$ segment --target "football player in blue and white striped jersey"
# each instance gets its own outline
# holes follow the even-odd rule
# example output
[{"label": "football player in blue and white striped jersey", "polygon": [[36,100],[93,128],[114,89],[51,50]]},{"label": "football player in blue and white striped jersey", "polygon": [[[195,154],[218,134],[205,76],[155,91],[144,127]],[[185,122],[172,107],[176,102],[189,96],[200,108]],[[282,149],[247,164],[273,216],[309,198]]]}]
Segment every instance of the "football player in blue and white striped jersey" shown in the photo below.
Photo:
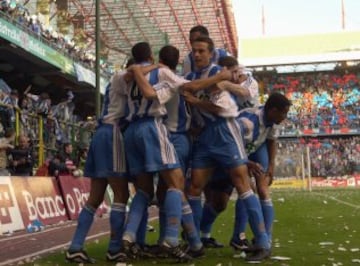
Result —
[{"label": "football player in blue and white striped jersey", "polygon": [[240,110],[246,108],[259,106],[259,88],[258,83],[252,75],[251,71],[243,65],[239,64],[237,59],[231,56],[227,56],[220,59],[218,63],[220,66],[225,67],[234,73],[234,77],[237,79],[232,82],[228,81],[223,81],[218,84],[218,88],[229,91],[231,93],[236,97],[236,101]]},{"label": "football player in blue and white striped jersey", "polygon": [[[268,255],[269,243],[267,235],[265,231],[263,218],[259,201],[251,189],[249,179],[249,175],[247,165],[247,157],[242,138],[240,128],[235,119],[239,115],[237,105],[230,93],[224,90],[214,92],[211,88],[195,91],[194,96],[190,90],[185,90],[184,95],[187,101],[198,110],[205,124],[203,129],[194,145],[192,165],[191,182],[188,192],[188,199],[194,214],[195,223],[200,231],[200,222],[202,213],[201,198],[201,194],[211,175],[212,175],[216,165],[225,169],[229,172],[231,179],[239,195],[246,204],[246,209],[249,215],[249,220],[259,247]],[[202,36],[197,38],[192,44],[192,50],[197,71],[186,76],[194,79],[215,74],[218,67],[211,64],[211,59],[214,48],[213,42],[210,38]]]},{"label": "football player in blue and white striped jersey", "polygon": [[107,260],[117,262],[125,262],[127,258],[121,247],[121,238],[125,220],[126,206],[129,194],[128,189],[128,184],[126,172],[125,153],[120,120],[125,114],[126,98],[120,93],[128,85],[125,80],[126,71],[115,73],[107,87],[105,92],[102,112],[98,121],[98,125],[91,141],[85,165],[84,176],[91,178],[91,186],[89,198],[79,214],[77,227],[68,251],[66,253],[66,260],[70,262],[83,263],[95,263],[95,260],[87,255],[83,248],[86,236],[90,229],[97,209],[104,199],[104,196],[108,183],[114,192],[114,199],[111,207],[110,218],[110,225],[111,235],[107,255]]},{"label": "football player in blue and white striped jersey", "polygon": [[[225,169],[217,168],[204,190],[206,200],[204,204],[203,213],[200,227],[202,237],[201,239],[205,247],[220,248],[224,246],[211,236],[211,228],[217,217],[226,207],[232,193],[234,187],[230,179],[224,170]],[[223,81],[217,84],[218,89],[229,91],[236,100],[239,110],[249,107],[258,106],[259,100],[258,84],[251,74],[243,65],[239,65],[237,59],[231,56],[225,56],[219,60],[219,65],[233,72],[235,79],[232,81]],[[246,245],[245,232],[245,225],[243,229],[236,227],[235,233],[239,235],[238,231],[242,233],[241,238],[244,239],[244,246]],[[236,203],[239,209],[244,210],[243,206],[243,201],[239,198]],[[246,226],[247,220],[247,216],[243,220]],[[247,215],[238,215],[239,219]]]},{"label": "football player in blue and white striped jersey", "polygon": [[[201,25],[197,25],[197,26],[192,27],[189,33],[189,40],[191,45],[195,40],[196,39],[201,36],[205,36],[209,37],[209,32],[207,28],[205,26]],[[189,73],[197,70],[193,54],[192,52],[191,52],[186,55],[184,59],[182,73],[184,76]],[[221,58],[229,55],[229,54],[225,49],[221,48],[215,48],[212,53],[211,62],[215,64],[218,64],[218,62]]]},{"label": "football player in blue and white striped jersey", "polygon": [[[249,156],[249,168],[256,180],[256,188],[259,196],[265,223],[265,227],[271,246],[272,232],[272,228],[274,216],[274,210],[270,194],[270,188],[273,178],[275,164],[276,148],[276,126],[286,119],[291,103],[285,96],[279,93],[272,93],[267,100],[264,106],[243,109],[238,116],[237,120],[242,129],[243,136],[246,149]],[[234,231],[231,244],[234,248],[241,245],[240,233],[243,232],[247,222],[247,218],[243,211],[240,210],[236,213]],[[256,259],[257,254],[253,254],[253,259]],[[238,205],[237,208],[245,208]],[[242,217],[237,216],[240,212]],[[247,259],[252,260],[251,256]]]},{"label": "football player in blue and white striped jersey", "polygon": [[[146,91],[142,85],[143,74],[139,71],[139,66],[133,66],[132,70],[135,77],[135,82],[123,92],[127,99],[127,112],[126,120],[130,123],[124,133],[126,153],[130,174],[135,177],[136,193],[131,204],[128,218],[123,236],[123,243],[125,250],[129,256],[137,256],[136,247],[136,238],[140,223],[154,194],[153,187],[153,173],[158,172],[163,173],[162,177],[166,183],[168,188],[164,202],[165,209],[167,214],[166,229],[164,240],[162,244],[165,249],[180,262],[185,262],[191,260],[191,257],[184,253],[180,248],[178,242],[178,230],[180,225],[183,193],[183,184],[182,180],[183,176],[178,158],[174,147],[168,138],[168,133],[163,121],[166,114],[165,102],[158,99],[156,94]],[[150,45],[144,42],[136,43],[132,48],[132,54],[136,64],[143,65],[147,65],[151,64],[153,60]],[[152,86],[157,84],[159,79],[159,69],[151,71],[146,78]],[[163,86],[162,90],[167,90]]]}]

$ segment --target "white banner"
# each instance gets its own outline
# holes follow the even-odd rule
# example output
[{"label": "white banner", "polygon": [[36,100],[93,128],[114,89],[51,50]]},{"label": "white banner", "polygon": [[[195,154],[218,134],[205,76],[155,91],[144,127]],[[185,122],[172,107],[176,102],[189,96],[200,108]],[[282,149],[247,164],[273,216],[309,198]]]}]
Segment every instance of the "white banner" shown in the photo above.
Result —
[{"label": "white banner", "polygon": [[11,177],[2,176],[0,179],[0,233],[2,234],[7,232],[11,232],[23,229],[25,228],[23,222],[23,221],[14,190],[13,186],[11,182]]}]

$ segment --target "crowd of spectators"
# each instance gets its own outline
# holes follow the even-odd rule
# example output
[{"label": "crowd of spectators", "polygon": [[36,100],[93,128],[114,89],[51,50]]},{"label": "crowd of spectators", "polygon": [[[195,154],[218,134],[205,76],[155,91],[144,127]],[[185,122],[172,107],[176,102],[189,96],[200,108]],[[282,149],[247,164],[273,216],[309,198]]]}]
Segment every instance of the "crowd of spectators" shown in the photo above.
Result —
[{"label": "crowd of spectators", "polygon": [[11,175],[18,176],[33,176],[33,171],[35,156],[33,148],[29,138],[25,135],[18,135],[18,145],[8,151],[8,164],[7,168]]},{"label": "crowd of spectators", "polygon": [[[360,70],[346,70],[344,71],[279,74],[264,75],[258,78],[266,92],[279,91],[283,93],[291,100],[293,104],[288,115],[288,119],[280,126],[279,135],[284,136],[295,135],[304,138],[283,138],[279,143],[276,176],[281,177],[302,177],[302,154],[306,164],[307,160],[304,148],[309,147],[311,175],[317,177],[342,177],[356,173],[360,174],[360,135]],[[306,137],[306,132],[313,132],[324,137]],[[341,135],[341,133],[351,133],[355,136]]]},{"label": "crowd of spectators", "polygon": [[60,152],[58,152],[50,161],[49,159],[48,165],[49,175],[57,177],[61,175],[72,175],[77,177],[83,175],[83,170],[79,164],[78,155],[74,155],[73,151],[73,147],[71,143],[64,143]]},{"label": "crowd of spectators", "polygon": [[[304,163],[305,172],[307,168],[306,162],[310,161],[311,177],[324,177],[328,178],[343,177],[349,176],[355,174],[360,174],[360,136],[334,136],[330,137],[314,138],[302,138],[280,139],[278,146],[276,176],[279,177],[296,177],[301,178],[302,174],[302,156],[303,154]],[[308,160],[306,152],[306,147],[309,147],[309,160]]]},{"label": "crowd of spectators", "polygon": [[[32,175],[34,166],[42,168],[37,163],[37,156],[39,136],[39,115],[43,116],[43,137],[45,149],[45,158],[46,174],[56,175],[61,174],[71,174],[75,176],[81,176],[86,156],[87,146],[96,123],[94,118],[83,121],[73,114],[74,108],[73,100],[74,96],[72,92],[68,91],[67,96],[57,104],[53,105],[49,94],[45,92],[35,94],[27,89],[22,96],[17,90],[11,90],[0,78],[0,175]],[[27,2],[23,5],[16,0],[0,0],[0,16],[45,44],[84,66],[89,69],[94,70],[95,64],[95,56],[94,51],[88,49],[89,39],[82,43],[76,43],[77,36],[73,36],[74,30],[69,31],[69,34],[62,34],[45,21],[45,17],[41,13],[31,14],[26,6]],[[109,76],[113,74],[113,70],[108,63],[100,60],[101,73]],[[20,133],[18,140],[14,141],[15,136],[14,131],[16,120],[16,113],[19,113]],[[74,133],[77,142],[82,143],[73,150],[70,141],[74,139]],[[71,156],[66,155],[70,148]]]},{"label": "crowd of spectators", "polygon": [[52,127],[56,136],[56,140],[60,142],[67,141],[70,135],[70,133],[66,127],[62,127],[60,121],[65,123],[75,123],[79,120],[73,113],[75,107],[73,102],[74,94],[70,91],[67,92],[67,98],[62,99],[60,103],[53,105],[48,93],[43,92],[38,95],[29,92],[30,87],[25,91],[23,95],[19,95],[19,92],[15,89],[11,89],[8,87],[0,86],[0,118],[3,129],[14,127],[16,110],[20,113],[20,120],[22,133],[27,135],[31,138],[34,139],[38,138],[38,131],[37,127],[34,127],[32,118],[35,114],[35,120],[37,120],[36,115],[42,115],[45,119],[45,127]]},{"label": "crowd of spectators", "polygon": [[[70,90],[66,92],[66,97],[57,104],[53,105],[49,94],[45,92],[39,94],[39,95],[31,93],[31,85],[20,96],[18,90],[11,90],[2,80],[0,87],[0,175],[9,173],[13,175],[32,175],[34,165],[39,166],[37,163],[39,143],[39,116],[43,117],[43,141],[45,149],[45,154],[46,164],[49,165],[51,161],[56,164],[56,159],[60,164],[58,167],[59,172],[63,171],[63,165],[69,166],[66,156],[61,155],[56,152],[74,140],[80,144],[73,153],[77,156],[73,161],[76,166],[71,173],[77,175],[82,175],[81,171],[73,172],[84,164],[84,156],[86,148],[90,141],[91,135],[96,124],[95,119],[89,119],[85,121],[80,120],[73,112],[75,107],[73,101],[74,95]],[[13,137],[16,121],[20,130],[20,134],[17,141],[18,146],[14,147],[15,143]],[[15,121],[16,113],[18,113],[19,120]]]},{"label": "crowd of spectators", "polygon": [[273,74],[260,77],[264,87],[267,91],[279,91],[285,94],[288,98],[292,100],[293,105],[283,126],[281,132],[283,134],[296,134],[311,129],[321,133],[344,128],[360,132],[360,88],[359,84],[360,76],[360,72],[345,71],[345,73],[327,72],[300,73],[298,74]]},{"label": "crowd of spectators", "polygon": [[57,177],[61,175],[71,175],[75,177],[83,176],[83,163],[88,149],[84,146],[80,147],[74,151],[71,143],[63,143],[59,151],[53,154],[53,156],[49,157],[41,168],[45,168],[45,171],[35,172],[36,150],[33,144],[26,135],[19,135],[17,139],[18,145],[14,146],[15,140],[15,131],[11,128],[6,130],[5,135],[0,138],[0,176],[20,176],[27,177],[35,175],[42,176],[53,176]]},{"label": "crowd of spectators", "polygon": [[14,142],[15,135],[15,131],[10,128],[5,131],[4,135],[0,137],[0,176],[9,175],[8,166],[8,152],[14,148],[13,142]]},{"label": "crowd of spectators", "polygon": [[[95,52],[87,48],[91,42],[90,38],[87,43],[79,45],[70,34],[63,35],[57,31],[51,26],[44,22],[43,16],[39,13],[35,14],[30,14],[29,10],[23,5],[14,0],[0,0],[0,14],[17,26],[21,28],[60,52],[85,66],[93,71],[95,67]],[[108,62],[101,60],[100,66],[103,73],[109,76],[113,74],[113,70]]]}]

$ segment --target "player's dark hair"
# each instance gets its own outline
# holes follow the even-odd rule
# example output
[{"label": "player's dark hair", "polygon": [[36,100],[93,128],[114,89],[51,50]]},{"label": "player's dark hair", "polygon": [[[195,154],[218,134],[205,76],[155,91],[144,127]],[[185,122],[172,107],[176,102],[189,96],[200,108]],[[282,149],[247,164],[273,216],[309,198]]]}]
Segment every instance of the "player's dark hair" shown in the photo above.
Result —
[{"label": "player's dark hair", "polygon": [[163,47],[162,47],[160,51],[159,52],[159,61],[167,66],[172,70],[175,70],[179,60],[179,50],[175,47],[171,45],[167,45]]},{"label": "player's dark hair", "polygon": [[231,56],[223,56],[225,57],[221,57],[218,61],[218,65],[223,66],[221,67],[226,67],[230,68],[236,66],[240,65],[239,64],[238,61],[235,57]]},{"label": "player's dark hair", "polygon": [[195,32],[200,32],[202,35],[209,36],[209,32],[207,28],[205,26],[201,25],[199,25],[192,27],[190,30],[190,34],[194,33]]},{"label": "player's dark hair", "polygon": [[131,52],[134,59],[135,63],[141,63],[150,59],[151,59],[152,55],[151,47],[150,47],[149,43],[145,42],[141,42],[137,43],[132,47]]},{"label": "player's dark hair", "polygon": [[133,58],[129,58],[126,63],[125,68],[127,68],[134,64],[135,64],[135,60]]},{"label": "player's dark hair", "polygon": [[280,111],[284,110],[287,107],[292,105],[291,101],[284,95],[280,93],[276,92],[273,92],[269,97],[266,102],[264,108],[266,113],[269,109],[275,108]]}]

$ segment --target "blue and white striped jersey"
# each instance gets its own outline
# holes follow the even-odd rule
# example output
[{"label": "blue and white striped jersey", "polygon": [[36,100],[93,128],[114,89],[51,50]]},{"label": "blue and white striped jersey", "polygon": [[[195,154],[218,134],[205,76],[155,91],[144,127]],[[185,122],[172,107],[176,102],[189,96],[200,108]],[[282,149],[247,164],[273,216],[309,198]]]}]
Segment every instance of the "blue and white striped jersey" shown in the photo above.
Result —
[{"label": "blue and white striped jersey", "polygon": [[[159,69],[159,83],[157,87],[158,88],[157,92],[159,100],[164,103],[167,111],[167,116],[164,123],[170,132],[175,133],[182,133],[187,132],[190,127],[191,121],[191,116],[190,111],[182,95],[180,95],[178,88],[183,84],[189,81],[177,75],[169,69]],[[174,89],[161,89],[161,83],[168,83],[168,85]]]},{"label": "blue and white striped jersey", "polygon": [[259,106],[259,91],[258,82],[253,78],[251,74],[248,74],[248,78],[240,84],[241,86],[249,91],[250,95],[248,97],[244,97],[234,96],[236,97],[236,101],[240,110],[247,108],[255,107]]},{"label": "blue and white striped jersey", "polygon": [[[210,88],[206,88],[199,91],[195,94],[199,99],[208,100],[217,106],[222,108],[222,112],[217,115],[212,114],[207,112],[203,110],[197,109],[197,111],[200,115],[204,121],[200,121],[195,121],[196,124],[201,125],[205,122],[215,121],[219,119],[232,117],[233,118],[237,117],[239,113],[238,111],[238,107],[234,98],[228,91],[222,91],[214,93]],[[186,77],[187,79],[192,80],[200,79],[210,77],[216,74],[221,68],[219,65],[212,64],[205,68],[200,71],[194,72],[189,73]],[[199,119],[199,115],[194,115],[194,119]]]},{"label": "blue and white striped jersey", "polygon": [[[188,81],[178,76],[169,69],[165,68],[160,68],[152,71],[147,75],[150,84],[153,86],[157,93],[157,99],[153,100],[148,100],[142,97],[141,92],[138,88],[135,82],[128,89],[126,93],[128,100],[128,113],[127,120],[130,121],[142,117],[167,117],[165,122],[167,125],[169,130],[173,132],[184,131],[188,129],[190,122],[190,115],[182,112],[182,109],[185,108],[182,97],[179,96],[178,88],[183,84]],[[175,106],[179,108],[174,108]]]},{"label": "blue and white striped jersey", "polygon": [[260,107],[249,108],[243,109],[240,113],[236,120],[237,120],[240,125],[242,129],[243,137],[246,147],[247,153],[249,154],[257,150],[263,142],[264,143],[268,138],[273,140],[277,138],[276,131],[276,124],[267,122],[265,117],[264,106],[258,106]]},{"label": "blue and white striped jersey", "polygon": [[[10,96],[8,94],[2,93],[6,96],[2,96],[4,97],[0,100],[1,103],[5,104],[10,105],[12,104]],[[40,96],[35,95],[33,96],[37,97],[35,101],[38,101],[39,97]],[[27,94],[30,95],[32,96],[32,94]]]},{"label": "blue and white striped jersey", "polygon": [[126,74],[126,70],[121,72],[118,72],[114,74],[110,82],[107,86],[105,92],[102,110],[99,121],[105,123],[117,123],[125,114],[127,99],[124,95],[123,92],[128,85],[124,79],[124,75]]},{"label": "blue and white striped jersey", "polygon": [[[183,64],[183,68],[182,73],[183,75],[187,75],[188,73],[196,71],[195,66],[194,59],[192,53],[192,51],[185,56]],[[224,49],[220,48],[215,48],[214,51],[213,56],[211,59],[211,63],[217,64],[220,58],[231,55]]]},{"label": "blue and white striped jersey", "polygon": [[188,131],[190,127],[191,123],[191,112],[183,96],[178,93],[175,93],[173,97],[166,103],[167,115],[167,116],[164,122],[169,131],[173,133],[184,133]]},{"label": "blue and white striped jersey", "polygon": [[[126,89],[125,94],[127,97],[127,113],[126,120],[130,122],[136,120],[140,118],[153,117],[161,117],[166,115],[166,111],[163,105],[159,103],[159,101],[144,98],[136,82],[134,80]],[[158,81],[158,69],[155,69],[147,74],[146,77],[151,85],[155,85]]]}]

